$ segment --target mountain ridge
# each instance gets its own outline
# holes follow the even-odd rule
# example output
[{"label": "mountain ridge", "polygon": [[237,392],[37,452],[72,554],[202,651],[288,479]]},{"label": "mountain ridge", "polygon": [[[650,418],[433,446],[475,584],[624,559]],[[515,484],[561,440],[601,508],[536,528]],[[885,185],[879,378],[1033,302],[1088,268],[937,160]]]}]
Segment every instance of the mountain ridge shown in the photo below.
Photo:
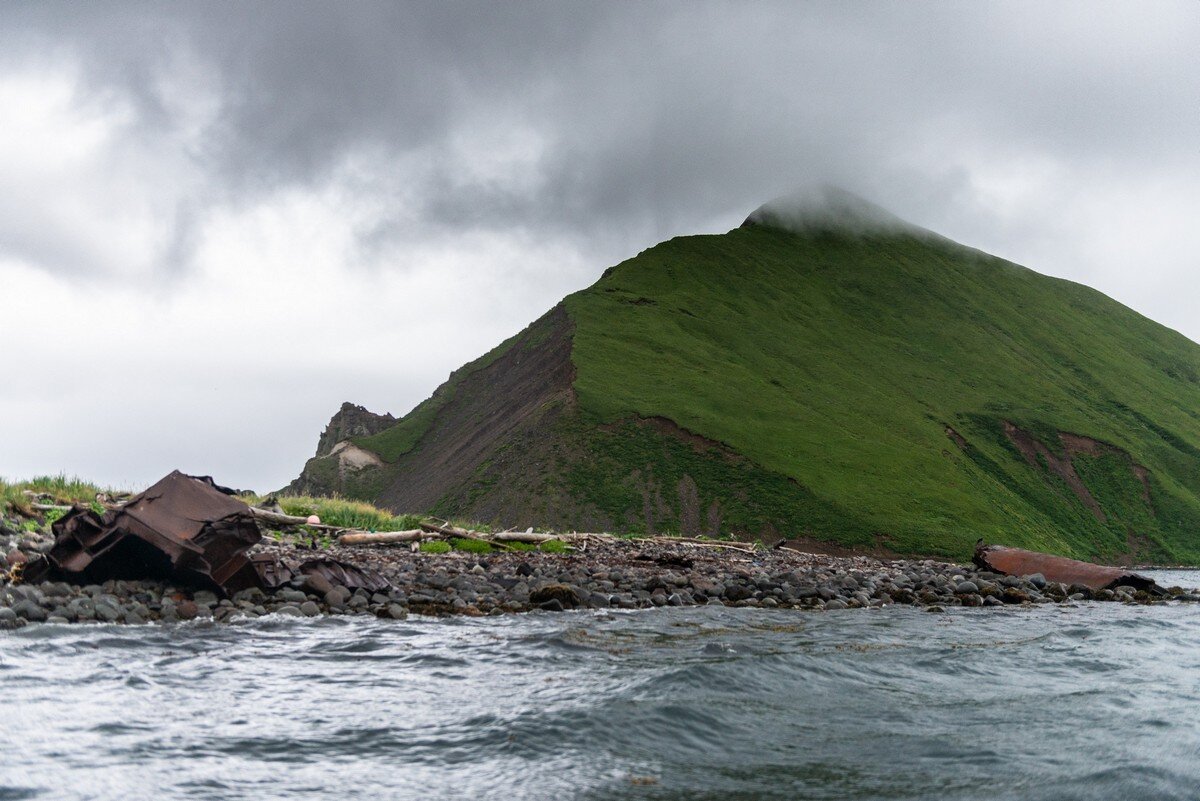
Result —
[{"label": "mountain ridge", "polygon": [[959,556],[979,537],[1085,557],[1132,561],[1199,559],[1200,495],[1194,477],[1200,472],[1200,346],[1083,285],[1044,276],[909,225],[820,225],[782,226],[755,211],[744,226],[724,234],[674,238],[607,270],[595,285],[569,296],[515,337],[458,371],[424,403],[383,431],[351,442],[384,462],[356,472],[311,459],[293,489],[337,490],[406,511],[426,511],[509,526],[541,525],[815,540],[852,548]]}]

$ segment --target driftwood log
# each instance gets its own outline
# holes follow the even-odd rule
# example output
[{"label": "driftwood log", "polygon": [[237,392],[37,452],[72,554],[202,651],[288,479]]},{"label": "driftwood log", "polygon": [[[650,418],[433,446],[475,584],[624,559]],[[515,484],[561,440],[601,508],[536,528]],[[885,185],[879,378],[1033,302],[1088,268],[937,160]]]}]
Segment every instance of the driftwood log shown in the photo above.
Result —
[{"label": "driftwood log", "polygon": [[307,522],[307,517],[289,515],[255,507],[249,507],[252,515],[256,518],[265,522],[283,526],[302,526],[314,529],[339,532],[349,530],[344,526],[336,526],[324,524],[311,524]]},{"label": "driftwood log", "polygon": [[348,545],[368,545],[419,542],[425,539],[431,539],[427,532],[420,529],[385,532],[370,532],[352,531],[341,535],[338,539],[339,544]]}]

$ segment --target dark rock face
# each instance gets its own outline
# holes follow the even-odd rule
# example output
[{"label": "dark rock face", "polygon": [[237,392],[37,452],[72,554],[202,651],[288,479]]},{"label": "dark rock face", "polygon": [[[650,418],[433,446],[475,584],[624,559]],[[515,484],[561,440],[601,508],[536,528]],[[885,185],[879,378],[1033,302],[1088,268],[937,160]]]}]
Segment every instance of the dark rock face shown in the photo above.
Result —
[{"label": "dark rock face", "polygon": [[317,448],[316,457],[328,456],[338,443],[354,437],[372,436],[394,425],[398,420],[390,414],[375,414],[360,406],[345,401],[339,410],[332,418],[320,437]]}]

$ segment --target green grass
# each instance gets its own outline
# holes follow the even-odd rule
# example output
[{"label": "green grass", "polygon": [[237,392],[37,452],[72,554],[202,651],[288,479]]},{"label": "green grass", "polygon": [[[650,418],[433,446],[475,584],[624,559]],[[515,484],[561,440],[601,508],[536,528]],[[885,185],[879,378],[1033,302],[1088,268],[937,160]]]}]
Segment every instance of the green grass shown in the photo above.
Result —
[{"label": "green grass", "polygon": [[[855,545],[874,537],[899,550],[964,556],[976,538],[1085,556],[1118,553],[1131,526],[1160,558],[1200,561],[1200,346],[1084,286],[1044,276],[972,250],[906,236],[857,238],[828,234],[802,236],[766,228],[744,228],[722,236],[679,237],[610,269],[597,284],[565,301],[576,328],[573,358],[580,411],[599,458],[581,462],[571,479],[574,491],[603,509],[627,509],[643,504],[626,477],[648,468],[663,474],[669,506],[676,477],[686,472],[700,487],[700,498],[722,497],[727,515],[752,525],[769,519],[780,534],[803,533]],[[1003,437],[1000,420],[1011,420],[1058,449],[1057,431],[1084,434],[1125,449],[1154,476],[1153,508],[1134,498],[1128,464],[1116,459],[1086,465],[1084,479],[1102,505],[1114,508],[1108,525],[1098,522],[1044,472],[1029,468]],[[701,454],[674,453],[651,435],[625,434],[634,416],[667,418],[748,458],[754,469],[738,470]],[[965,454],[945,435],[950,424],[971,443]],[[716,492],[722,481],[741,493]]]},{"label": "green grass", "polygon": [[66,505],[94,502],[97,495],[103,492],[113,492],[76,477],[68,477],[62,474],[55,476],[42,476],[23,481],[10,482],[0,478],[0,511],[14,511],[24,514],[31,514],[33,500],[25,493],[28,491],[47,496],[43,502],[58,505]]},{"label": "green grass", "polygon": [[491,544],[480,540],[467,539],[461,538],[450,538],[449,543],[454,550],[472,553],[492,553],[495,549]]},{"label": "green grass", "polygon": [[[370,531],[387,531],[410,530],[416,528],[422,519],[419,515],[405,514],[397,515],[367,502],[335,497],[290,496],[275,496],[280,506],[286,514],[305,517],[315,514],[326,525]],[[242,496],[242,500],[252,505],[262,502],[263,498],[258,496]]]}]

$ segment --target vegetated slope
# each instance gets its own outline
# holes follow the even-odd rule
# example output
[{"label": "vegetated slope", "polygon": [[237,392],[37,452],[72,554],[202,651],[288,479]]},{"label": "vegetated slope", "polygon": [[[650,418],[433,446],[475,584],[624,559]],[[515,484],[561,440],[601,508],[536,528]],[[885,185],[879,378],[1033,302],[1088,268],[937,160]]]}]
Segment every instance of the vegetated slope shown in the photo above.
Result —
[{"label": "vegetated slope", "polygon": [[511,526],[544,525],[816,539],[855,548],[964,556],[977,538],[1102,560],[1199,561],[1200,547],[1200,346],[1084,286],[1048,277],[904,225],[787,224],[759,210],[747,225],[726,234],[672,239],[608,270],[594,286],[573,295],[516,338],[456,373],[434,396],[385,432],[354,441],[386,462],[332,485],[404,510],[432,510]]}]

